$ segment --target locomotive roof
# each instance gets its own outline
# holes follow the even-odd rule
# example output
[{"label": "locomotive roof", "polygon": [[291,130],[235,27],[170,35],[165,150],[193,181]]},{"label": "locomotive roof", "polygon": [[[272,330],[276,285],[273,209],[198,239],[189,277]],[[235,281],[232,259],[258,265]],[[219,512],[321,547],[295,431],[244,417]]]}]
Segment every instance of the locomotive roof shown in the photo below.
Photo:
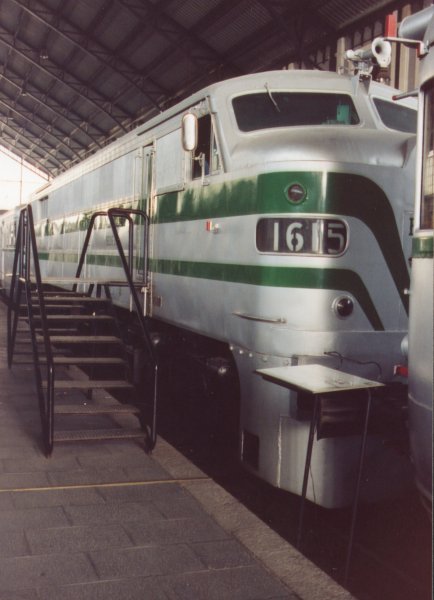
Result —
[{"label": "locomotive roof", "polygon": [[[180,125],[180,117],[173,126],[173,117],[180,116],[206,98],[210,99],[211,107],[217,106],[220,111],[232,97],[245,93],[262,91],[266,93],[267,88],[271,91],[282,90],[295,92],[299,91],[316,93],[320,92],[343,93],[354,96],[370,93],[374,96],[391,99],[397,90],[388,86],[373,81],[367,86],[360,83],[357,78],[326,71],[300,70],[278,70],[237,77],[213,84],[201,90],[131,131],[99,152],[60,174],[53,183],[56,187],[76,178],[86,171],[111,160],[116,156],[129,151],[137,146],[137,138],[140,137],[142,144],[146,145],[154,139],[172,130]],[[236,143],[236,133],[227,126],[226,139]],[[376,127],[371,116],[361,126],[370,128]],[[45,194],[46,184],[32,196],[42,198]],[[415,100],[411,98],[401,102],[416,109]]]},{"label": "locomotive roof", "polygon": [[[162,122],[181,112],[186,111],[196,103],[207,97],[214,98],[225,98],[239,94],[257,91],[266,91],[267,87],[271,90],[276,89],[297,91],[331,92],[353,94],[359,93],[357,79],[346,75],[340,75],[334,72],[314,70],[276,70],[247,75],[230,79],[213,84],[197,92],[163,113],[151,119],[137,129],[137,133],[148,131]],[[398,90],[371,80],[369,90],[390,99]]]},{"label": "locomotive roof", "polygon": [[315,69],[330,47],[332,57],[337,39],[369,29],[377,35],[387,13],[406,3],[402,0],[314,0],[302,3],[297,0],[207,0],[115,0],[82,0],[74,2],[59,0],[3,0],[0,15],[0,133],[3,145],[50,176],[58,174],[136,126],[212,82],[243,74],[283,67],[291,62],[302,62]]}]

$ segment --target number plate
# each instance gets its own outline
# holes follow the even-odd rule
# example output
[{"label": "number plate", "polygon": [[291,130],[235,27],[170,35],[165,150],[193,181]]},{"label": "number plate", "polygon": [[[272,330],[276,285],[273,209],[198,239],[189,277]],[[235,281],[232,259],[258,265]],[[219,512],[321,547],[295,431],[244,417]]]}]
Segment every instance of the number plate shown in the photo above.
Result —
[{"label": "number plate", "polygon": [[342,221],[334,219],[306,218],[293,219],[289,218],[263,218],[257,222],[256,239],[257,248],[260,252],[271,253],[296,254],[319,255],[340,255],[346,250],[348,237],[347,232],[347,225]]}]

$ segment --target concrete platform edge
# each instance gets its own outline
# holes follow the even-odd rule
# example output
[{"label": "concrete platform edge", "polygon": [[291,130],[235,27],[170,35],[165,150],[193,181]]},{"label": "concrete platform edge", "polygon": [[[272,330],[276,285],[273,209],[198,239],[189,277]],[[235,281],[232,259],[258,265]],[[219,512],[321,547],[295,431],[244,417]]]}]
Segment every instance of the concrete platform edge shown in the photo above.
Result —
[{"label": "concrete platform edge", "polygon": [[218,524],[242,543],[269,571],[302,600],[355,600],[353,596],[258,518],[226,491],[163,439],[159,437],[152,455],[153,459],[161,466],[199,501],[206,512],[213,517]]}]

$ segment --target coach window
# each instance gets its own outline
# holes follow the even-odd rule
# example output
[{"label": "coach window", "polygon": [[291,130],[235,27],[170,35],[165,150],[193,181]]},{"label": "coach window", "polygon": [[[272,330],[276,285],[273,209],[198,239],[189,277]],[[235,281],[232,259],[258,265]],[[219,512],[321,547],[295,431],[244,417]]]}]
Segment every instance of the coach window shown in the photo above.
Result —
[{"label": "coach window", "polygon": [[219,170],[220,164],[218,148],[210,113],[198,118],[198,143],[193,158],[192,175],[193,179],[197,179],[215,172]]}]

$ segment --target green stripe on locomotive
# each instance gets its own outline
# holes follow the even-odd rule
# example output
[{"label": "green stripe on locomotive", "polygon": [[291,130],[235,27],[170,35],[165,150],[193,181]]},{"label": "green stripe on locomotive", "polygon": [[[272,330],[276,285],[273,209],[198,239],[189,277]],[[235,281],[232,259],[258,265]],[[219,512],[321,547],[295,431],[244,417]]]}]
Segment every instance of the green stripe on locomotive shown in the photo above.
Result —
[{"label": "green stripe on locomotive", "polygon": [[167,260],[153,260],[150,264],[151,271],[160,273],[187,277],[191,277],[263,286],[293,288],[345,290],[352,294],[356,297],[375,330],[385,330],[383,325],[370,296],[360,277],[351,270],[342,269],[270,267],[250,265],[224,264]]},{"label": "green stripe on locomotive", "polygon": [[[216,191],[214,186],[194,188],[185,192],[167,194],[159,198],[154,222],[163,223],[192,220],[219,218],[252,214],[271,214],[275,213],[302,214],[306,213],[339,215],[357,218],[369,228],[375,237],[394,281],[404,308],[408,314],[408,298],[403,291],[409,287],[409,275],[400,237],[392,207],[386,195],[380,187],[364,176],[325,172],[280,172],[260,175],[256,178],[222,184]],[[307,191],[306,199],[301,204],[291,204],[287,199],[286,190],[293,183],[300,183]]]},{"label": "green stripe on locomotive", "polygon": [[[385,330],[368,291],[360,277],[354,272],[348,269],[275,267],[235,264],[152,259],[149,264],[150,271],[157,273],[188,277],[262,286],[314,289],[322,289],[345,290],[357,298],[374,330]],[[88,265],[121,268],[121,261],[117,255],[95,254],[88,252],[86,261]],[[40,260],[70,263],[77,264],[78,260],[77,252],[40,252],[39,256]],[[136,261],[136,268],[142,268],[141,264]]]},{"label": "green stripe on locomotive", "polygon": [[[364,176],[325,172],[300,172],[262,174],[253,178],[234,181],[218,185],[195,187],[183,192],[172,192],[159,197],[153,223],[157,224],[258,214],[330,214],[357,218],[367,226],[376,238],[406,311],[408,311],[408,298],[403,292],[409,285],[409,275],[394,214],[388,198],[379,186]],[[158,273],[265,286],[317,289],[347,290],[357,299],[375,330],[385,330],[369,292],[358,274],[350,269],[277,267],[190,261],[162,260],[157,257],[150,261],[149,267],[152,272]],[[118,256],[102,253],[88,252],[87,264],[109,267],[120,267]],[[307,191],[306,198],[302,203],[292,204],[287,200],[286,189],[293,183],[301,184]],[[40,252],[40,259],[60,262],[77,262],[77,253],[60,252]],[[82,228],[80,219],[76,228]]]}]

